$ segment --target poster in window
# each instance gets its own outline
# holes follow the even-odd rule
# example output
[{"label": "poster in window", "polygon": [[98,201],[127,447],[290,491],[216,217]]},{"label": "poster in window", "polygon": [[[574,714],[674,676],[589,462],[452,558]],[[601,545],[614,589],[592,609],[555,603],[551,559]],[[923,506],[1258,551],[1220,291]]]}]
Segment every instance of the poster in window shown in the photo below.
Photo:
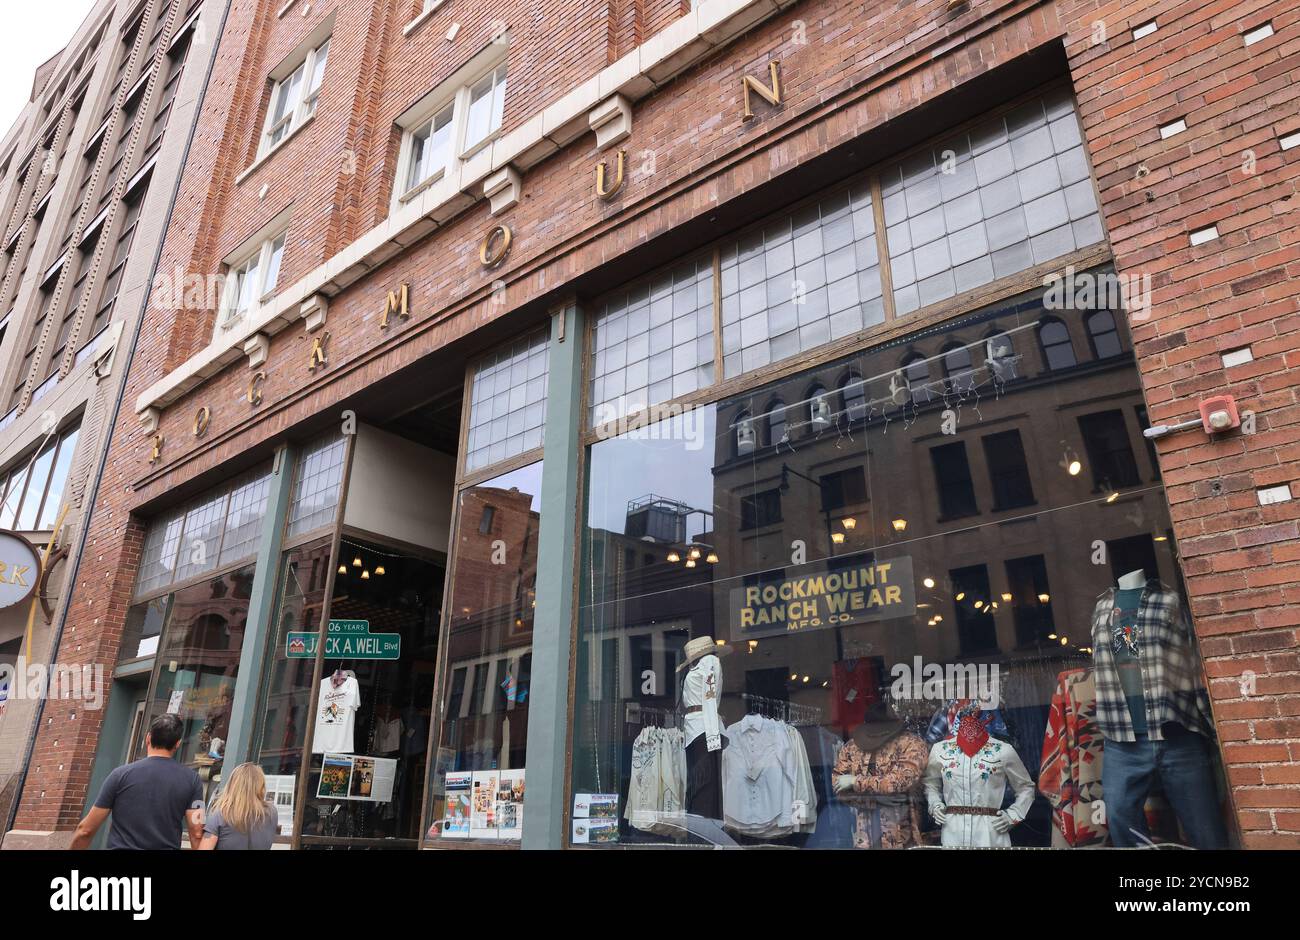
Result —
[{"label": "poster in window", "polygon": [[523,806],[525,787],[525,771],[521,769],[499,771],[498,794],[495,809],[498,838],[508,840],[519,840],[522,834]]},{"label": "poster in window", "polygon": [[324,754],[320,781],[318,785],[317,796],[326,799],[348,799],[353,759],[350,755]]},{"label": "poster in window", "polygon": [[[448,771],[445,776],[446,794],[446,806],[442,823],[442,838],[465,839],[470,835],[472,772]],[[438,833],[430,833],[431,838]]]},{"label": "poster in window", "polygon": [[472,779],[470,833],[470,837],[492,839],[497,837],[497,827],[495,809],[497,795],[498,771],[475,771]]}]

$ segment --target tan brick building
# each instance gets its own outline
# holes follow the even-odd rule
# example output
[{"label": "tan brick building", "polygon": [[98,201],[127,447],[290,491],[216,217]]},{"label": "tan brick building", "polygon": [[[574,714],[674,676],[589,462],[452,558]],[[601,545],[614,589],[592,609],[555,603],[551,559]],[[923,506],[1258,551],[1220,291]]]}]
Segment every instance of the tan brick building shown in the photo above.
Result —
[{"label": "tan brick building", "polygon": [[[872,845],[870,805],[839,788],[836,755],[873,746],[869,727],[925,740],[931,759],[891,795],[931,811],[897,843],[987,844],[932,814],[964,800],[932,773],[968,697],[950,687],[918,701],[887,678],[913,663],[997,666],[1006,681],[992,734],[1015,752],[1004,769],[1020,796],[1004,813],[1017,846],[1166,839],[1204,846],[1295,847],[1300,841],[1300,663],[1297,659],[1296,395],[1300,6],[1293,3],[922,2],[901,6],[822,0],[706,0],[544,5],[450,0],[232,0],[171,217],[67,614],[59,661],[150,664],[146,683],[115,682],[106,713],[48,701],[14,827],[26,843],[64,841],[106,770],[139,742],[123,714],[175,712],[188,722],[181,757],[216,787],[226,760],[259,760],[279,790],[285,840],[299,846],[391,840],[418,846],[676,841],[660,824],[592,822],[584,795],[644,799],[632,769],[673,715],[685,640],[709,635],[722,649],[721,723],[793,729],[810,780],[803,819],[745,820],[724,805],[728,839]],[[908,577],[900,596],[828,624],[788,604],[782,632],[747,632],[745,588],[770,586],[781,601],[869,559]],[[1053,695],[1093,679],[1109,778],[1053,783]],[[1199,425],[1144,442],[1143,428],[1186,421],[1215,395],[1233,395],[1243,424],[1212,436]],[[381,798],[342,798],[321,784],[322,761],[353,765],[378,760]],[[361,695],[339,738],[317,706],[318,692],[354,673]],[[722,760],[687,746],[686,809]],[[205,593],[229,599],[216,626],[187,615]],[[1154,662],[1165,642],[1195,667],[1176,681]],[[1060,278],[1091,289],[1123,283],[1122,296],[1053,295]],[[1162,767],[1158,789],[1121,774],[1149,759]],[[1137,617],[1136,671],[1125,672],[1124,626]],[[478,657],[464,654],[466,622],[479,628]]]}]

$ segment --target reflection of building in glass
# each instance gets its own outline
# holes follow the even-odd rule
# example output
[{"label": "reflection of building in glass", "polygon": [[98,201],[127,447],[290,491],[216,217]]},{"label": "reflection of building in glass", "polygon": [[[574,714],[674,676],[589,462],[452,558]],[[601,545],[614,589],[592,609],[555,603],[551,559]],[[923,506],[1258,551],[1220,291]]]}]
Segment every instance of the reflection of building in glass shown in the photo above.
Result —
[{"label": "reflection of building in glass", "polygon": [[532,508],[536,496],[513,487],[478,486],[462,493],[454,562],[448,642],[446,709],[447,722],[442,744],[458,753],[452,770],[522,767],[527,729],[527,701],[531,676],[531,646],[535,599],[539,513]]}]

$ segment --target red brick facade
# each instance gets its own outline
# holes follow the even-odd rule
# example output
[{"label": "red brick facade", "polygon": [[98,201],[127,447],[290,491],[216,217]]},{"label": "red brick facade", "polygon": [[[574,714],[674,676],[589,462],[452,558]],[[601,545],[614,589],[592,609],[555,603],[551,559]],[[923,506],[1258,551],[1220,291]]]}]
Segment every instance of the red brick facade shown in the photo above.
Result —
[{"label": "red brick facade", "polygon": [[[260,406],[244,398],[250,372],[243,356],[162,412],[163,458],[154,466],[134,408],[137,396],[208,343],[215,313],[148,309],[58,660],[114,663],[142,531],[132,511],[315,418],[326,421],[350,395],[513,310],[557,298],[574,279],[833,149],[887,125],[991,70],[1044,50],[1063,48],[1085,128],[1117,271],[1153,277],[1152,319],[1131,324],[1153,423],[1186,419],[1206,393],[1230,392],[1255,416],[1257,433],[1210,442],[1199,432],[1168,437],[1158,447],[1245,846],[1300,847],[1299,500],[1260,507],[1256,488],[1296,482],[1300,465],[1300,227],[1295,220],[1300,150],[1282,152],[1277,138],[1300,128],[1300,2],[1165,0],[1144,4],[1019,0],[866,4],[850,0],[800,0],[637,103],[627,149],[631,166],[652,151],[655,173],[633,172],[624,191],[607,203],[592,192],[595,140],[588,134],[524,174],[522,201],[497,220],[483,201],[330,300],[328,369],[307,372],[311,341],[298,322],[272,338]],[[504,130],[512,129],[682,14],[685,2],[620,0],[595,9],[582,3],[452,2],[404,36],[418,4],[408,0],[318,2],[277,15],[282,3],[233,2],[158,272],[213,273],[227,254],[289,205],[293,210],[280,284],[292,284],[387,216],[397,159],[396,117],[508,26],[512,40]],[[26,830],[68,829],[81,813],[102,712],[71,715],[72,703],[48,702],[16,826]],[[323,18],[335,16],[329,66],[314,120],[247,176],[270,96],[266,76]],[[780,60],[785,102],[741,122],[741,76],[765,77],[771,60]],[[498,272],[481,270],[478,241],[499,220],[515,232],[514,252]],[[378,328],[385,292],[410,283],[412,318],[393,331]],[[1224,371],[1220,353],[1250,345],[1255,361]],[[864,167],[891,155],[886,133],[857,158]],[[198,407],[211,408],[211,429],[198,441],[189,429]],[[1269,21],[1275,35],[1246,47],[1242,33]],[[1188,232],[1217,224],[1219,238],[1192,248]],[[1158,127],[1180,117],[1188,129],[1164,140]],[[1132,28],[1155,19],[1158,31],[1134,41]],[[495,279],[506,282],[506,304],[491,302]],[[456,42],[444,38],[452,22],[461,22]]]}]

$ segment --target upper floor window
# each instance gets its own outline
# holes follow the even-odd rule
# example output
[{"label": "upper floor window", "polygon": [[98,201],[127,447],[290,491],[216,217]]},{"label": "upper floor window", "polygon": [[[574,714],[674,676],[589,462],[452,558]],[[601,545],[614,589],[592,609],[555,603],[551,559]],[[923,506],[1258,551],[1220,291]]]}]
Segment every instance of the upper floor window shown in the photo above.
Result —
[{"label": "upper floor window", "polygon": [[278,275],[284,250],[286,233],[282,231],[259,242],[252,249],[241,254],[231,263],[225,280],[219,323],[221,328],[227,328],[240,320],[251,309],[274,293],[278,280]]},{"label": "upper floor window", "polygon": [[412,190],[422,183],[442,174],[448,165],[451,149],[451,139],[453,128],[454,105],[448,105],[411,133],[409,169],[406,178],[406,190]]},{"label": "upper floor window", "polygon": [[285,139],[299,126],[314,114],[321,84],[328,57],[330,38],[311,49],[289,74],[274,83],[260,152],[264,155]]},{"label": "upper floor window", "polygon": [[1007,381],[1017,377],[1016,364],[1018,360],[1012,338],[1007,332],[993,332],[985,339],[985,348],[986,366],[991,376],[997,381]]},{"label": "upper floor window", "polygon": [[506,83],[506,66],[493,48],[494,62],[489,65],[480,57],[473,61],[416,105],[397,122],[404,132],[397,175],[397,198],[409,199],[422,189],[442,179],[454,160],[471,156],[496,134],[502,124]]},{"label": "upper floor window", "polygon": [[469,93],[469,101],[464,142],[464,150],[468,152],[480,144],[501,127],[503,118],[506,81],[506,67],[503,63],[471,86]]},{"label": "upper floor window", "polygon": [[1105,310],[1101,310],[1090,315],[1086,320],[1086,324],[1096,358],[1102,359],[1120,355],[1122,351],[1122,346],[1113,314]]},{"label": "upper floor window", "polygon": [[904,361],[902,368],[902,374],[907,392],[907,397],[915,403],[927,402],[931,400],[929,385],[929,368],[928,361],[920,353],[914,353]]},{"label": "upper floor window", "polygon": [[1077,362],[1068,329],[1060,320],[1049,318],[1041,321],[1039,328],[1039,336],[1048,370],[1057,370],[1075,366]]},{"label": "upper floor window", "polygon": [[865,418],[867,414],[867,401],[866,384],[859,374],[850,371],[841,381],[840,386],[844,410],[849,421],[856,421]]}]

